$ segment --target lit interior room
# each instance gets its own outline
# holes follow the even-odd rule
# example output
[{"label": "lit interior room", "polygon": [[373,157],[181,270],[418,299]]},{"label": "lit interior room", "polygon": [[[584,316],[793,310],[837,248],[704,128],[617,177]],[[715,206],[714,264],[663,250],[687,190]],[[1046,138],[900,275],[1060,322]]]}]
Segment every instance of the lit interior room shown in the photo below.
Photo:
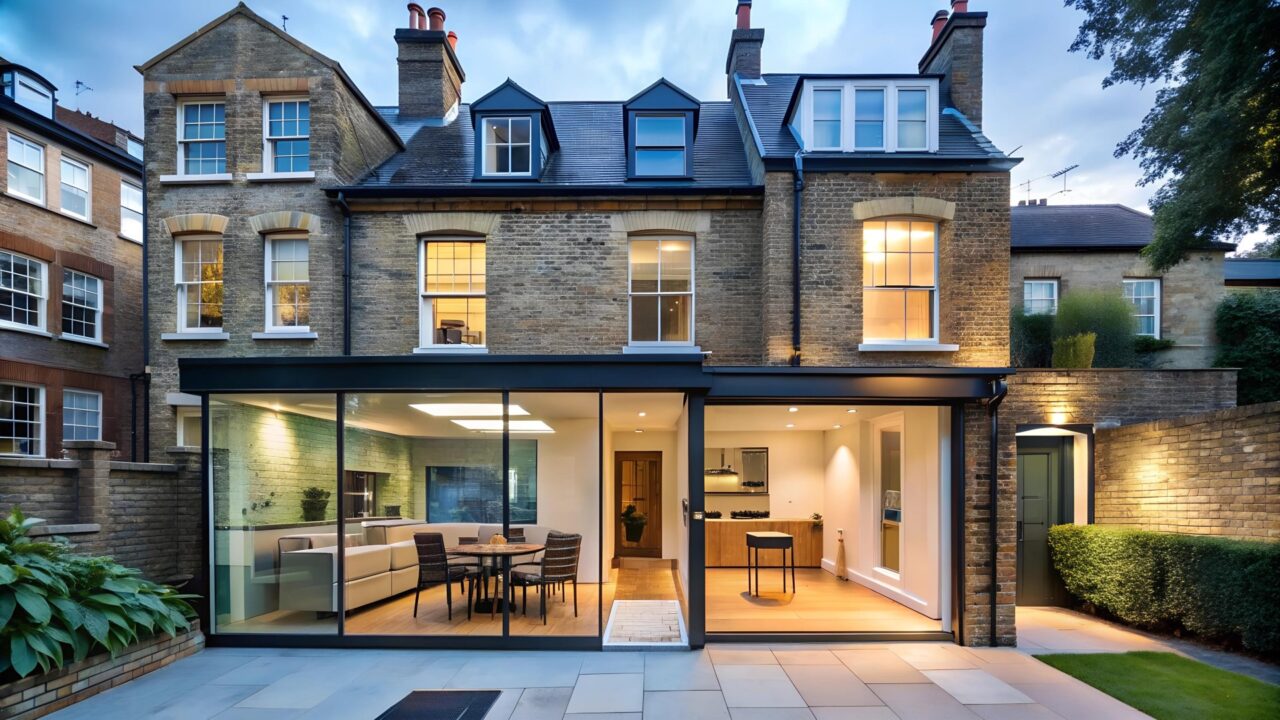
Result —
[{"label": "lit interior room", "polygon": [[708,405],[705,412],[706,628],[708,633],[936,632],[949,630],[949,408],[921,406],[831,405]]}]

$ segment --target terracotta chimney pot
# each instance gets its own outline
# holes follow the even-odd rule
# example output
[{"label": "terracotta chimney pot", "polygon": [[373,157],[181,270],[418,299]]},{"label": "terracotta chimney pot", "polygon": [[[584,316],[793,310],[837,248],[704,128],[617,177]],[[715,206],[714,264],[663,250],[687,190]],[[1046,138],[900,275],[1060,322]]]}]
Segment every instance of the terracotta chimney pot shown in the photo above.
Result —
[{"label": "terracotta chimney pot", "polygon": [[443,31],[446,17],[445,12],[441,9],[437,7],[433,7],[427,10],[427,15],[429,19],[429,29],[433,31]]},{"label": "terracotta chimney pot", "polygon": [[447,38],[451,49],[457,50],[456,49],[458,38],[456,32],[450,30],[447,34]]},{"label": "terracotta chimney pot", "polygon": [[952,13],[968,13],[968,0],[951,0]]},{"label": "terracotta chimney pot", "polygon": [[948,20],[948,12],[945,10],[939,10],[935,15],[931,22],[932,28],[932,41],[936,41]]},{"label": "terracotta chimney pot", "polygon": [[752,0],[739,0],[736,10],[736,28],[741,30],[750,29],[751,25],[750,16],[751,12]]},{"label": "terracotta chimney pot", "polygon": [[425,24],[425,14],[421,6],[416,3],[410,3],[406,6],[409,12],[409,29],[422,29]]}]

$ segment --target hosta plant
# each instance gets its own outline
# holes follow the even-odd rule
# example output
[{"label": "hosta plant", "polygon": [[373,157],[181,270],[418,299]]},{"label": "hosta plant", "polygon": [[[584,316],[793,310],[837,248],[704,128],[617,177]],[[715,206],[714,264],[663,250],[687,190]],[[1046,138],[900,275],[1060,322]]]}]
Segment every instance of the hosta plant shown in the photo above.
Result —
[{"label": "hosta plant", "polygon": [[175,589],[139,578],[139,571],[119,565],[109,558],[76,555],[69,543],[59,539],[30,539],[28,530],[43,521],[26,517],[16,507],[8,516],[0,517],[0,679],[14,675],[24,678],[38,668],[42,673],[83,659],[94,652],[105,650],[114,655],[139,639],[161,632],[172,635],[189,627],[189,619],[195,614],[187,599],[194,596],[177,593]]}]

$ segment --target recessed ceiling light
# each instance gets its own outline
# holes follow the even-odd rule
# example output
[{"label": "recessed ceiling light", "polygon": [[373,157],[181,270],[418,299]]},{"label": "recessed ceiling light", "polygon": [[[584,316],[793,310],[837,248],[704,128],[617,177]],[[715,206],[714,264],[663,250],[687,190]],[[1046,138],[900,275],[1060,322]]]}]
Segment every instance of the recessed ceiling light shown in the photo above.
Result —
[{"label": "recessed ceiling light", "polygon": [[[410,404],[410,407],[435,417],[502,417],[502,403],[420,403],[418,404]],[[511,404],[508,408],[508,416],[526,416],[530,414],[519,405]]]},{"label": "recessed ceiling light", "polygon": [[639,417],[646,417],[647,415],[648,414],[644,411],[637,412]]},{"label": "recessed ceiling light", "polygon": [[638,428],[633,431],[637,434],[641,434],[645,431],[642,429]]},{"label": "recessed ceiling light", "polygon": [[786,428],[794,428],[796,424],[792,423],[788,423],[787,425],[786,423]]},{"label": "recessed ceiling light", "polygon": [[852,408],[845,411],[849,414],[853,414],[857,412],[857,410]]},{"label": "recessed ceiling light", "polygon": [[799,411],[799,407],[788,407],[788,411],[792,413],[795,413]]},{"label": "recessed ceiling light", "polygon": [[[466,429],[497,433],[501,433],[503,429],[503,421],[499,419],[453,419],[452,422]],[[511,420],[509,424],[511,433],[554,433],[553,429],[541,420]]]},{"label": "recessed ceiling light", "polygon": [[833,429],[841,429],[843,425],[837,424],[832,425]]}]

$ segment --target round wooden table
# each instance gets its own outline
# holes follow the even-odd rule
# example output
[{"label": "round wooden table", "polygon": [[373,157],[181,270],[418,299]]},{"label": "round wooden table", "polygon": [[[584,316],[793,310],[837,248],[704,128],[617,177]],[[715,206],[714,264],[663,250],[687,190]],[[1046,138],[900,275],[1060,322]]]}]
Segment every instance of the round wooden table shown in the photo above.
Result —
[{"label": "round wooden table", "polygon": [[[526,555],[531,555],[545,550],[545,545],[532,543],[482,544],[478,543],[454,546],[446,549],[446,553],[450,555],[480,558],[483,575],[483,584],[485,597],[476,599],[474,609],[478,612],[489,611],[492,618],[503,601],[488,598],[488,574],[492,565],[501,560],[502,583],[504,597],[510,587],[511,558]],[[513,600],[507,600],[514,607]]]}]

